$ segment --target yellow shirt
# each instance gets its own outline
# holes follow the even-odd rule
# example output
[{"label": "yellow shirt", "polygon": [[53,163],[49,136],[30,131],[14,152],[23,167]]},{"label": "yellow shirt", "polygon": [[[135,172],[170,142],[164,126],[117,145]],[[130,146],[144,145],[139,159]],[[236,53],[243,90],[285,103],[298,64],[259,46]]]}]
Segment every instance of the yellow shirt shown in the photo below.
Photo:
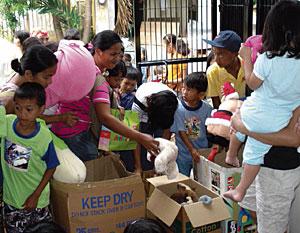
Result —
[{"label": "yellow shirt", "polygon": [[[183,77],[183,71],[186,70],[187,70],[187,64],[185,63],[181,64],[177,64],[169,65],[167,66],[168,72],[168,81],[167,85],[172,89],[176,91],[179,90],[181,91],[182,85],[183,80],[181,80]],[[168,54],[168,59],[179,59],[184,58],[186,57],[178,53],[174,53],[176,54]],[[177,81],[177,80],[182,81],[182,82],[178,84]]]},{"label": "yellow shirt", "polygon": [[[228,81],[233,84],[234,84],[234,88],[238,93],[240,98],[246,97],[245,96],[246,83],[243,66],[242,68],[242,65],[239,70],[237,79],[224,68],[219,67],[215,61],[208,69],[207,72],[208,87],[206,93],[207,97],[214,97],[219,96],[220,100],[222,99],[221,90],[221,86],[227,81]],[[240,57],[240,64],[242,64],[242,61]]]}]

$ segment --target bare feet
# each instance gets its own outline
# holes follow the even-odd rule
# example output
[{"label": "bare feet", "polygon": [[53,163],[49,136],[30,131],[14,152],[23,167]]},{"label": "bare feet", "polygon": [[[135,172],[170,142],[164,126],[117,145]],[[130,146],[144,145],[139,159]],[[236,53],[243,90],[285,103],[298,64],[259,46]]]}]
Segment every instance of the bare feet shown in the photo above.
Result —
[{"label": "bare feet", "polygon": [[224,197],[229,198],[234,201],[238,202],[242,201],[244,196],[245,196],[245,193],[241,192],[236,189],[228,191],[223,194]]},{"label": "bare feet", "polygon": [[237,156],[235,155],[230,154],[230,152],[229,150],[226,154],[226,157],[225,162],[230,165],[236,167],[240,167],[240,164]]}]

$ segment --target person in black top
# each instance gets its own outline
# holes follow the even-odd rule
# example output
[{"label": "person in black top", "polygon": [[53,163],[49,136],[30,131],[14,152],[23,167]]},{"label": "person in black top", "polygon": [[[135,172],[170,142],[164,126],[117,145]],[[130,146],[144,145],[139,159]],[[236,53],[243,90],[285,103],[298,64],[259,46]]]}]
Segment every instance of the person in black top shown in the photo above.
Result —
[{"label": "person in black top", "polygon": [[[286,232],[288,227],[292,206],[299,202],[300,200],[295,200],[296,189],[299,190],[300,178],[300,155],[297,151],[296,147],[300,146],[300,135],[295,128],[296,125],[300,125],[297,121],[300,121],[300,105],[294,112],[289,124],[287,127],[278,132],[269,134],[260,134],[247,131],[241,120],[239,109],[237,112],[231,119],[233,128],[262,142],[274,145],[265,156],[264,162],[256,179],[250,187],[245,196],[242,202],[239,203],[241,207],[250,210],[251,216],[256,220],[255,211],[257,216],[258,230],[259,233],[270,232]],[[300,218],[294,215],[291,215],[291,220]]]}]

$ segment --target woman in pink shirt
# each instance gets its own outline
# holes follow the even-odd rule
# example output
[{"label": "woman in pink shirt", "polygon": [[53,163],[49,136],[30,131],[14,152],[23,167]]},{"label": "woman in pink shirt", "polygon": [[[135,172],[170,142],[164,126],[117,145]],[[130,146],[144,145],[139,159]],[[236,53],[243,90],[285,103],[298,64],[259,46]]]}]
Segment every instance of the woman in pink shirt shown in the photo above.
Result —
[{"label": "woman in pink shirt", "polygon": [[[105,94],[107,98],[98,97],[101,92],[103,95],[103,89],[106,83],[102,83],[97,87],[93,86],[96,90],[92,98],[94,109],[100,124],[105,126],[111,130],[126,137],[130,138],[136,141],[145,147],[147,151],[150,151],[157,154],[158,152],[158,142],[151,136],[132,129],[124,124],[120,121],[110,114],[111,104],[112,99],[110,95],[111,92]],[[122,41],[118,34],[110,30],[106,30],[97,34],[92,42],[93,47],[91,50],[96,65],[99,69],[102,74],[108,69],[113,69],[120,57]],[[100,128],[99,127],[94,135],[96,144],[98,143],[99,137]],[[92,129],[93,125],[97,123],[92,122]],[[109,90],[109,86],[104,89]],[[108,103],[107,99],[111,100]]]}]

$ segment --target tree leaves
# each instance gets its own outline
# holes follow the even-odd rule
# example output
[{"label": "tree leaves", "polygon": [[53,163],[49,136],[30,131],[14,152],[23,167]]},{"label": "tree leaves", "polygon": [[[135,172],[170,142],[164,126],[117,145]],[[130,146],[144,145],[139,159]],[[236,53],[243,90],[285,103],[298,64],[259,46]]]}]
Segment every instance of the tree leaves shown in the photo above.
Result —
[{"label": "tree leaves", "polygon": [[36,9],[38,9],[40,14],[46,14],[48,13],[59,16],[59,20],[63,27],[64,28],[74,28],[79,30],[82,28],[81,17],[79,14],[78,10],[75,6],[71,7],[63,1],[57,0],[38,0],[37,3]]}]

